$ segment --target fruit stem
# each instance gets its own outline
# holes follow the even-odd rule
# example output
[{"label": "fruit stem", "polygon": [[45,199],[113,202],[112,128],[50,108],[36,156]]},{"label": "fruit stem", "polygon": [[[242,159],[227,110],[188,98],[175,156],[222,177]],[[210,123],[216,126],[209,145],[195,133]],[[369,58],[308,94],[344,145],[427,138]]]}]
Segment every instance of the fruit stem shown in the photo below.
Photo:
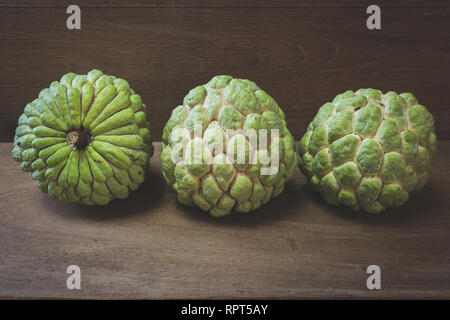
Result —
[{"label": "fruit stem", "polygon": [[73,150],[81,150],[85,148],[90,144],[92,136],[91,135],[87,130],[81,129],[76,129],[69,131],[66,135],[66,139],[67,143],[71,146]]}]

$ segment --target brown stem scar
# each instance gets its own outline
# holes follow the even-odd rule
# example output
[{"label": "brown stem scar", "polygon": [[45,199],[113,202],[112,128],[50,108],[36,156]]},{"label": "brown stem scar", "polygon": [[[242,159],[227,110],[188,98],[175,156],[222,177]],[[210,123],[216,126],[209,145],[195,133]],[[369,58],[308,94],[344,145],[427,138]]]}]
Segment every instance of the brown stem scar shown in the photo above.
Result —
[{"label": "brown stem scar", "polygon": [[66,140],[69,145],[75,150],[82,150],[84,149],[90,144],[92,135],[87,131],[82,129],[75,129],[70,131],[66,134]]}]

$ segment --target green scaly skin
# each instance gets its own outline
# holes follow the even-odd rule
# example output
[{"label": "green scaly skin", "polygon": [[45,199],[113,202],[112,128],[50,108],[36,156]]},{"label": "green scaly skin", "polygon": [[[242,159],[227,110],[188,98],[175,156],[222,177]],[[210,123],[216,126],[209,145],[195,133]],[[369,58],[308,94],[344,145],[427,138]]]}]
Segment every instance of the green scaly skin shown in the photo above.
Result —
[{"label": "green scaly skin", "polygon": [[408,200],[410,192],[420,190],[427,182],[431,169],[431,162],[436,152],[436,136],[433,116],[424,106],[420,105],[411,93],[398,94],[392,91],[385,94],[378,90],[370,89],[360,89],[356,92],[348,91],[338,95],[333,101],[322,106],[300,141],[299,150],[300,157],[299,165],[301,170],[309,179],[311,187],[318,191],[329,204],[336,205],[346,205],[355,210],[361,209],[371,213],[379,213],[387,208],[400,206]]},{"label": "green scaly skin", "polygon": [[[199,86],[191,90],[184,99],[183,104],[174,109],[169,120],[164,128],[161,158],[164,179],[177,193],[180,203],[191,206],[195,205],[217,217],[224,216],[234,209],[239,212],[247,212],[256,209],[283,191],[285,183],[291,178],[298,164],[293,137],[286,127],[285,116],[275,101],[253,82],[248,80],[236,79],[226,75],[213,77],[207,84]],[[252,145],[246,134],[251,129],[279,129],[279,163],[277,174],[261,175],[261,169],[264,165],[259,160],[263,155],[270,156],[270,152],[264,149],[259,150],[259,145]],[[225,155],[228,149],[232,149],[239,145],[245,147],[245,164],[233,164]],[[186,145],[184,161],[174,163],[173,153],[178,152],[175,147],[179,143]],[[194,126],[196,122],[201,124],[201,137],[194,137]],[[190,164],[185,161],[189,157],[201,159],[200,164]],[[223,145],[223,153],[216,154],[214,146],[218,144]],[[239,130],[242,132],[230,137],[226,129]],[[186,133],[182,137],[176,136],[175,131]],[[252,156],[259,161],[249,161]]]},{"label": "green scaly skin", "polygon": [[[149,159],[153,154],[153,150],[150,127],[146,119],[146,107],[139,96],[129,86],[125,80],[104,74],[98,70],[92,70],[86,75],[66,74],[58,81],[53,82],[50,87],[41,91],[38,98],[26,106],[24,112],[19,118],[19,124],[16,130],[12,155],[15,160],[22,163],[22,170],[29,172],[41,190],[62,201],[82,203],[88,205],[104,205],[116,198],[123,199],[128,197],[130,191],[137,189],[144,180],[147,172]],[[74,137],[81,139],[76,143],[70,139]]]}]

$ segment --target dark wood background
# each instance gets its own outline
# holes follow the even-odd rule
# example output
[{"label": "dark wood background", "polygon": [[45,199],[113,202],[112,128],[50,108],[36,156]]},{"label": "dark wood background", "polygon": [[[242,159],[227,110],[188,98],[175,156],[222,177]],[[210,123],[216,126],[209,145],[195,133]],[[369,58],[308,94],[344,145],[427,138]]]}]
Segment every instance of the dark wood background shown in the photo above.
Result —
[{"label": "dark wood background", "polygon": [[[382,7],[382,30],[366,30],[366,8],[372,1],[345,0],[215,1],[75,1],[82,9],[82,30],[66,30],[66,6],[73,1],[30,1],[0,1],[0,173],[0,298],[371,298],[450,298],[450,133],[448,105],[450,96],[450,1],[375,1]],[[299,139],[319,106],[342,91],[363,87],[412,92],[435,115],[438,137],[438,153],[429,183],[403,206],[376,216],[329,206],[318,195],[307,188],[305,177],[297,170],[281,195],[250,215],[235,213],[221,219],[213,219],[198,209],[180,205],[162,177],[159,159],[160,143],[156,143],[147,181],[126,200],[115,201],[104,207],[88,207],[60,202],[39,191],[31,179],[9,155],[16,122],[26,103],[34,99],[42,89],[66,72],[86,73],[94,67],[127,79],[150,108],[149,119],[157,142],[173,107],[181,103],[188,90],[218,74],[229,74],[254,80],[279,102],[286,114],[289,128]],[[380,265],[382,272],[382,290],[369,291],[366,286],[366,267],[372,264]],[[80,265],[82,276],[82,290],[67,290],[65,270],[71,264]]]},{"label": "dark wood background", "polygon": [[382,7],[382,30],[367,30],[366,25],[366,8],[372,1],[345,0],[341,1],[296,1],[292,0],[270,1],[199,1],[110,1],[77,1],[82,13],[82,29],[70,31],[66,27],[66,7],[71,1],[42,0],[38,1],[0,1],[0,93],[2,108],[0,115],[0,141],[11,141],[18,117],[26,104],[37,96],[40,90],[66,72],[85,73],[94,68],[125,78],[142,97],[150,109],[149,118],[156,142],[160,140],[162,129],[173,108],[182,102],[184,95],[192,88],[207,81],[216,74],[228,74],[253,80],[276,99],[287,115],[289,128],[296,138],[300,137],[319,106],[342,91],[366,87],[415,93],[421,103],[428,107],[436,118],[438,137],[450,139],[448,104],[450,97],[450,2],[445,0],[433,1],[376,1]]}]

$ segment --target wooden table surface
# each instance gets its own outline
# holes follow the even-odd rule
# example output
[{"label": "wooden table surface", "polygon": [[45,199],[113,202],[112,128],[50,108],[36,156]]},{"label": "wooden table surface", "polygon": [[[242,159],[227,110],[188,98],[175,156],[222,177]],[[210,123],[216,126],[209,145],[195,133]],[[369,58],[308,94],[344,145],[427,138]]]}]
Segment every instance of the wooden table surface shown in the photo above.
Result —
[{"label": "wooden table surface", "polygon": [[[148,178],[144,185],[127,200],[115,201],[104,207],[90,207],[60,202],[39,191],[31,179],[10,156],[11,143],[0,143],[0,253],[0,297],[5,298],[278,298],[420,298],[450,298],[450,162],[450,141],[441,139],[430,182],[421,192],[413,195],[403,207],[375,215],[330,206],[306,187],[304,178],[298,170],[281,195],[253,213],[246,214],[234,213],[221,219],[211,217],[199,209],[184,206],[177,203],[175,195],[162,178],[159,158],[160,144],[157,143]],[[381,267],[381,290],[369,291],[366,286],[366,267],[374,264]],[[77,264],[81,270],[81,290],[67,290],[66,285],[66,267]]]}]

